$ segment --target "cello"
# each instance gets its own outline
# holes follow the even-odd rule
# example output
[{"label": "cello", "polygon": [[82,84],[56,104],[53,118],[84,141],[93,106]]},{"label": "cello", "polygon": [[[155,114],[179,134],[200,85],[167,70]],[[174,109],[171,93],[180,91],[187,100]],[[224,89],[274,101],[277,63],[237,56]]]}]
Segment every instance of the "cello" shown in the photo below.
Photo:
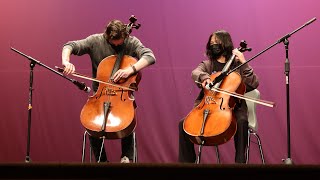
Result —
[{"label": "cello", "polygon": [[[98,88],[94,95],[90,96],[80,112],[80,122],[90,135],[98,138],[117,139],[123,138],[131,134],[134,130],[136,126],[135,110],[136,106],[133,92],[138,90],[138,85],[141,79],[141,72],[136,72],[134,65],[138,60],[128,55],[124,55],[124,49],[118,53],[120,54],[107,56],[99,63],[96,74],[96,78],[92,78],[76,73],[71,74],[75,76],[99,82]],[[124,69],[131,66],[134,71],[135,72],[128,77],[119,79],[116,83],[112,79],[115,73],[120,69]],[[139,29],[140,24],[136,25],[134,21],[138,20],[132,15],[129,19],[131,23],[127,24],[125,28],[129,35],[133,28]],[[73,81],[81,90],[81,86]],[[58,68],[61,73],[63,68]]]},{"label": "cello", "polygon": [[[122,138],[132,133],[136,126],[136,121],[134,117],[135,112],[135,108],[133,92],[138,90],[138,85],[141,79],[141,71],[124,79],[120,79],[117,83],[114,83],[111,78],[112,76],[110,72],[118,57],[114,54],[103,59],[100,63],[97,70],[97,77],[93,78],[75,72],[71,75],[89,80],[94,81],[99,83],[98,89],[94,95],[90,96],[80,112],[80,122],[90,135],[96,137],[104,137],[108,139],[117,139]],[[131,56],[125,55],[123,57],[119,68],[124,68],[130,66],[138,61]],[[56,66],[59,72],[63,72],[64,69]]]},{"label": "cello", "polygon": [[[191,110],[191,111],[186,117],[183,124],[183,128],[186,133],[191,141],[195,144],[199,145],[216,146],[225,143],[231,139],[234,135],[237,129],[236,119],[233,110],[237,99],[233,98],[234,97],[229,95],[234,93],[242,95],[245,93],[245,86],[241,78],[240,74],[236,72],[232,72],[221,81],[214,85],[213,89],[224,90],[222,91],[213,91],[205,89],[203,89],[204,93],[204,96],[199,104]],[[218,72],[210,76],[211,81],[215,80],[219,75],[228,71],[236,55],[232,55],[232,56],[226,63],[224,67],[221,72]],[[245,41],[242,41],[238,49],[241,53],[247,50],[250,50],[246,48],[247,45]],[[230,94],[224,93],[223,91],[229,92]]]},{"label": "cello", "polygon": [[[132,67],[138,60],[128,55],[124,55],[123,49],[118,55],[112,55],[107,57],[101,61],[98,67],[96,76],[99,81],[105,83],[99,83],[98,89],[94,95],[88,98],[87,102],[83,107],[80,114],[80,121],[90,135],[96,137],[103,137],[109,139],[121,139],[131,134],[134,130],[136,126],[135,110],[136,106],[133,94],[134,91],[138,90],[138,85],[141,79],[141,72],[138,72],[126,78],[121,78],[116,84],[111,77],[120,69],[124,69],[131,66]],[[129,19],[130,23],[126,25],[126,29],[129,35],[132,31],[132,28],[139,29],[140,24],[134,24],[137,20],[133,14]]]},{"label": "cello", "polygon": [[[133,92],[131,89],[137,90],[138,85],[141,79],[141,73],[134,74],[125,79],[120,79],[118,83],[114,85],[111,79],[112,75],[111,73],[113,65],[116,63],[117,57],[116,55],[111,55],[102,60],[99,65],[97,71],[97,79],[101,81],[109,83],[99,83],[98,89],[94,95],[89,97],[82,109],[80,115],[80,121],[90,135],[96,137],[104,137],[108,139],[118,139],[127,136],[133,132],[136,126],[135,113],[135,108]],[[119,68],[125,68],[135,63],[137,60],[130,56],[124,54]],[[121,86],[130,88],[127,89],[121,88]]]}]

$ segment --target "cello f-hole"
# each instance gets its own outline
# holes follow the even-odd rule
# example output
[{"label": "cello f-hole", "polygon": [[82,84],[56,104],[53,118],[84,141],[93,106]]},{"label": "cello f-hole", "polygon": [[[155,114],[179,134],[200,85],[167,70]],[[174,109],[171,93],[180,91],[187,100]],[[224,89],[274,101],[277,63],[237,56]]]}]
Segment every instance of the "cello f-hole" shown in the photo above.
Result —
[{"label": "cello f-hole", "polygon": [[122,101],[126,101],[127,100],[123,98],[123,96],[124,90],[122,88],[121,93],[121,97],[120,97]]},{"label": "cello f-hole", "polygon": [[[104,137],[108,139],[117,139],[125,137],[132,133],[136,126],[135,113],[135,108],[134,99],[129,96],[132,88],[121,88],[124,87],[130,87],[131,84],[138,84],[140,80],[140,73],[131,76],[126,79],[126,81],[121,84],[116,84],[106,83],[104,82],[109,82],[110,78],[107,75],[113,70],[109,68],[115,64],[117,56],[113,55],[108,57],[107,57],[100,62],[97,72],[97,79],[99,79],[99,84],[98,89],[94,95],[89,97],[86,103],[83,107],[81,111],[80,118],[82,124],[91,135],[97,137]],[[137,62],[135,58],[125,55],[122,60],[120,67],[122,69],[127,67],[131,64]],[[103,104],[110,101],[110,106],[106,108]],[[105,124],[104,130],[101,130],[101,127]],[[108,109],[107,115],[105,110]]]}]

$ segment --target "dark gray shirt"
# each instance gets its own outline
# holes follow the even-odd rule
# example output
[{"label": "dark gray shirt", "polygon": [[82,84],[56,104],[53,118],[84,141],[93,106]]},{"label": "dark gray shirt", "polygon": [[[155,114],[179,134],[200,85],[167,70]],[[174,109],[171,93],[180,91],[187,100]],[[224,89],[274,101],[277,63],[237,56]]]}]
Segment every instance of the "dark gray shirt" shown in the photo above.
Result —
[{"label": "dark gray shirt", "polygon": [[[202,82],[206,79],[210,79],[211,75],[216,72],[221,71],[225,65],[224,63],[220,63],[216,61],[207,60],[203,60],[192,72],[191,75],[193,80],[195,81]],[[239,73],[243,82],[244,83],[246,92],[248,92],[252,90],[257,88],[259,85],[259,81],[258,76],[254,73],[253,69],[249,64],[245,64],[240,68],[235,71]],[[194,107],[195,106],[197,106],[201,101],[204,95],[203,89],[202,89],[199,94],[195,101]],[[230,69],[232,69],[240,65],[240,62],[235,62],[231,65]]]},{"label": "dark gray shirt", "polygon": [[[103,35],[103,33],[99,34],[95,34],[91,35],[84,39],[80,40],[70,41],[65,44],[64,43],[64,47],[68,47],[72,50],[72,54],[79,56],[87,53],[90,57],[92,65],[92,76],[96,79],[97,70],[99,63],[104,59],[109,56],[117,54],[116,52],[107,41]],[[129,37],[125,39],[124,44],[125,47],[124,51],[124,55],[128,55],[138,59],[144,58],[151,64],[155,63],[156,59],[151,49],[144,46],[139,39],[133,36],[129,36]],[[93,89],[96,91],[98,87],[98,83],[93,81]]]}]

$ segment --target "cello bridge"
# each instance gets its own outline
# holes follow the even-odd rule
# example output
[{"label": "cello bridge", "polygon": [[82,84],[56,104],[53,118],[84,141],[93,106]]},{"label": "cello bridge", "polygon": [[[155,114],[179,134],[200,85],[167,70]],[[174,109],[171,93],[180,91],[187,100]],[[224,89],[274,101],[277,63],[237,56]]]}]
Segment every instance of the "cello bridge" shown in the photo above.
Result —
[{"label": "cello bridge", "polygon": [[105,92],[106,94],[107,95],[112,96],[116,95],[116,94],[115,90],[107,88]]},{"label": "cello bridge", "polygon": [[205,104],[217,104],[217,103],[213,97],[212,96],[208,96],[206,97],[205,98]]}]

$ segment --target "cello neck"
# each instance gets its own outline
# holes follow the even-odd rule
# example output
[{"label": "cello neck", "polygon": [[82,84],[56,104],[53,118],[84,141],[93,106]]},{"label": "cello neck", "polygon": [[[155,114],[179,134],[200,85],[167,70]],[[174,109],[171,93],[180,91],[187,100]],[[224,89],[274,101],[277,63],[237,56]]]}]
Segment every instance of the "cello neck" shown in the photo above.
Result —
[{"label": "cello neck", "polygon": [[[235,55],[233,54],[226,63],[224,67],[221,72],[222,73],[224,73],[228,71],[235,57]],[[219,88],[222,82],[222,81],[219,82],[214,85],[214,88]]]}]

